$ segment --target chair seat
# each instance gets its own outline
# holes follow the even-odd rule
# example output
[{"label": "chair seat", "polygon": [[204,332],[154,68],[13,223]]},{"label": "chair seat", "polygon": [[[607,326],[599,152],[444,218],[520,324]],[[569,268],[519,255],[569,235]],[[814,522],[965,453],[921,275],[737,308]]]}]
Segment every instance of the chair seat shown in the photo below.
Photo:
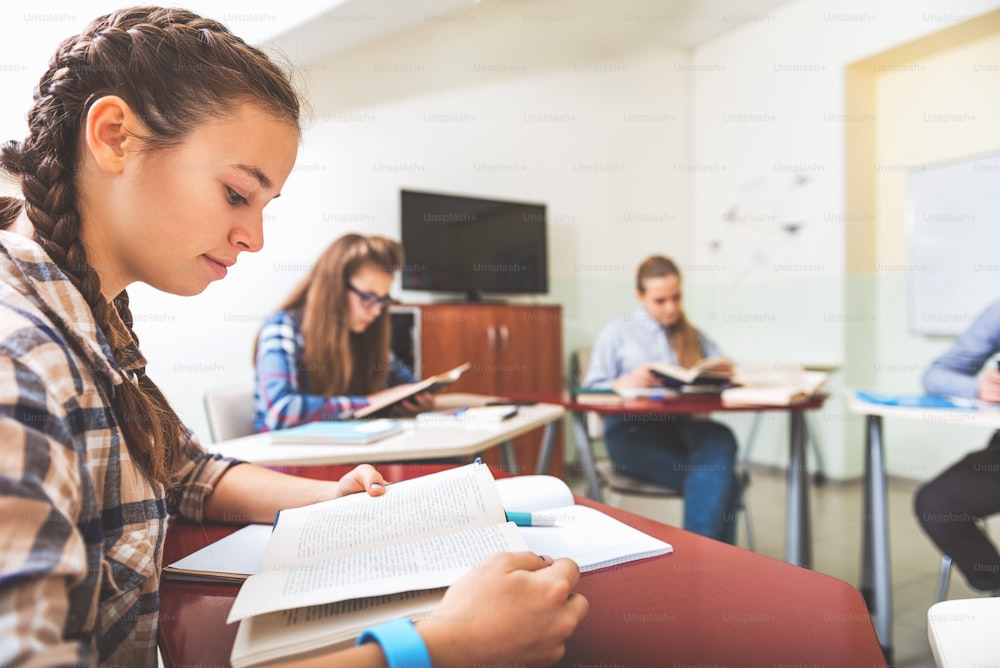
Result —
[{"label": "chair seat", "polygon": [[679,497],[683,495],[681,491],[637,478],[617,470],[610,459],[600,459],[595,462],[595,470],[601,482],[611,490],[627,494],[647,496],[666,497]]}]

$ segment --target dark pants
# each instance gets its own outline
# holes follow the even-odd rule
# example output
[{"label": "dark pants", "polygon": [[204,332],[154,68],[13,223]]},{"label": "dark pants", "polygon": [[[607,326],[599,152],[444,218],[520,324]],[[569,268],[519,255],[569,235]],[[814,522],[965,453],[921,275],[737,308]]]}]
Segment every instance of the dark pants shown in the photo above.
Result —
[{"label": "dark pants", "polygon": [[993,435],[986,449],[969,454],[918,490],[915,499],[915,512],[923,528],[942,552],[952,558],[953,562],[962,572],[971,587],[985,591],[1000,591],[1000,555],[995,547],[976,521],[1000,512],[1000,431]]},{"label": "dark pants", "polygon": [[728,427],[720,423],[701,419],[656,414],[647,416],[637,415],[606,422],[605,443],[611,460],[618,469],[632,476],[683,491],[684,499],[684,529],[732,544],[735,540],[736,518],[739,503],[740,485],[735,473],[736,439]]}]

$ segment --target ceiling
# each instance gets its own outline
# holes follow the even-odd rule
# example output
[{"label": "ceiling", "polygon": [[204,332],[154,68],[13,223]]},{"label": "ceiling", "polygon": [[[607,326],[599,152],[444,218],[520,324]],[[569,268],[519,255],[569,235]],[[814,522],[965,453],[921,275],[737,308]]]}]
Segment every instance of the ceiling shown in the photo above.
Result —
[{"label": "ceiling", "polygon": [[694,48],[736,27],[766,20],[770,13],[790,0],[362,0],[341,0],[324,10],[313,10],[312,17],[305,17],[296,25],[270,37],[267,41],[282,50],[300,65],[312,63],[390,36],[431,23],[518,17],[519,21],[551,26],[552,34],[562,39],[570,38],[581,47],[610,51],[641,41],[682,48]]}]

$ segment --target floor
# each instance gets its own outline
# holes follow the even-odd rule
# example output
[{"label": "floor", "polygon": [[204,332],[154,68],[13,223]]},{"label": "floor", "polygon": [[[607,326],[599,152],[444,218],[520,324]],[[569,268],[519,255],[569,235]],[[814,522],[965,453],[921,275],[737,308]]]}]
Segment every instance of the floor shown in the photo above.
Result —
[{"label": "floor", "polygon": [[[890,556],[892,573],[894,668],[936,668],[928,642],[926,616],[928,608],[935,602],[941,555],[921,531],[912,510],[912,499],[917,484],[898,480],[889,483]],[[819,485],[813,485],[810,499],[813,528],[813,554],[815,570],[837,577],[855,586],[859,585],[861,540],[860,518],[862,498],[862,483],[827,481]],[[757,551],[776,558],[784,559],[786,483],[784,471],[754,468],[750,473],[750,483],[747,489],[748,505]],[[623,508],[670,524],[681,525],[681,500],[624,497],[617,500],[605,499]],[[970,598],[984,595],[967,586],[961,574],[955,570],[951,578],[948,598]],[[570,485],[581,495],[585,487],[582,480],[572,480]],[[743,547],[747,545],[741,524],[738,544]]]}]

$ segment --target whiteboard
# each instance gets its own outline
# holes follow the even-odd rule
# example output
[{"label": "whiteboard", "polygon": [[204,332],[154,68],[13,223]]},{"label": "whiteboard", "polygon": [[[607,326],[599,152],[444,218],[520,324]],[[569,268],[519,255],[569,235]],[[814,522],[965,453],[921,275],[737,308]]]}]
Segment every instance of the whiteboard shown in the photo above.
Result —
[{"label": "whiteboard", "polygon": [[956,335],[962,332],[985,307],[1000,296],[1000,152],[932,165],[908,173],[905,211],[908,246],[908,305],[910,331],[930,335]]}]

